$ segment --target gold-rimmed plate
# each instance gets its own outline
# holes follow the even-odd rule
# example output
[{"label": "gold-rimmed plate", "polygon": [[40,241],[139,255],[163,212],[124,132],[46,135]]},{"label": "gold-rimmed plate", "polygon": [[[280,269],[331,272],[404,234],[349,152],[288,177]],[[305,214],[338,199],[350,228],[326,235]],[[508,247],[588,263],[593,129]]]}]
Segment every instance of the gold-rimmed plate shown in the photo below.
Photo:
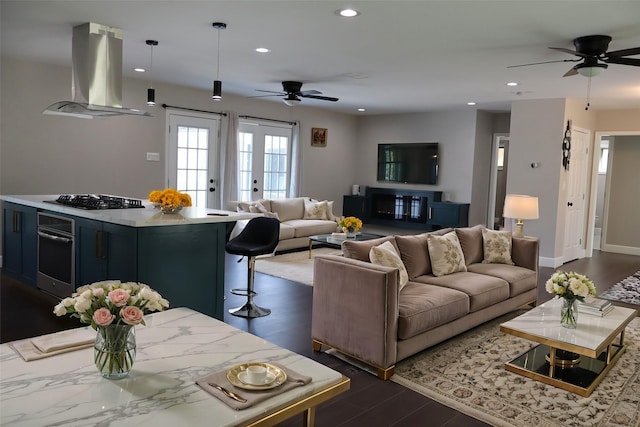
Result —
[{"label": "gold-rimmed plate", "polygon": [[[286,382],[287,376],[283,370],[269,363],[254,362],[237,365],[230,369],[227,373],[227,378],[231,384],[239,388],[250,390],[268,390],[279,386]],[[259,385],[250,384],[246,383],[241,380],[246,374],[246,371],[249,366],[262,366],[266,368],[268,378],[274,378],[271,382]]]}]

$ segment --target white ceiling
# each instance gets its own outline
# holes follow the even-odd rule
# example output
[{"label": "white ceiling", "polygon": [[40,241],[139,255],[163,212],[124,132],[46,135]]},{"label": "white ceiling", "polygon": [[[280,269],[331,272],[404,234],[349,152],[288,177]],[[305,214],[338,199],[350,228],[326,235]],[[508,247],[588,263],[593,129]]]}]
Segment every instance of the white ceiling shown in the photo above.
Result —
[{"label": "white ceiling", "polygon": [[[561,77],[574,63],[555,63],[508,69],[507,66],[534,62],[574,59],[572,55],[548,49],[549,46],[573,49],[572,39],[593,33],[613,36],[609,51],[640,46],[640,1],[544,1],[540,0],[482,1],[397,1],[310,1],[111,1],[13,1],[1,0],[1,48],[4,55],[70,66],[72,26],[92,21],[124,30],[124,75],[130,77],[147,78],[131,70],[136,66],[148,67],[150,52],[144,40],[153,39],[160,41],[153,54],[153,80],[210,90],[216,71],[217,32],[211,24],[217,21],[227,23],[228,29],[220,31],[220,78],[223,82],[223,92],[246,96],[264,95],[255,90],[281,90],[281,80],[298,80],[304,82],[303,90],[316,89],[324,95],[341,98],[336,103],[303,98],[303,104],[351,114],[403,113],[472,108],[495,111],[509,111],[511,100],[571,97],[586,100],[588,79],[581,76]],[[603,74],[591,80],[591,109],[640,108],[640,67],[611,64]],[[362,15],[351,19],[339,17],[334,12],[345,5],[359,10]],[[272,53],[258,54],[253,50],[258,47],[268,47]],[[506,87],[508,81],[519,82],[518,88]],[[476,107],[466,106],[467,101],[477,101]],[[366,113],[356,113],[358,107],[366,108]],[[281,102],[277,97],[263,99]]]}]

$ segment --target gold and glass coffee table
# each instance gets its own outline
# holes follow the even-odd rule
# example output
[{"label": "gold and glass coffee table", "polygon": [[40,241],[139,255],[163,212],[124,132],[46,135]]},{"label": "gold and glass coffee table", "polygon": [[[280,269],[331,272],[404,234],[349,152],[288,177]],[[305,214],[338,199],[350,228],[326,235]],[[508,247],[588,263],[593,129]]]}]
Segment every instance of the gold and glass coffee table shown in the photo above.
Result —
[{"label": "gold and glass coffee table", "polygon": [[376,239],[385,236],[370,233],[358,232],[355,237],[349,238],[337,238],[332,234],[327,234],[315,235],[309,236],[309,259],[311,258],[313,243],[320,244],[334,248],[339,249],[341,248],[343,242],[348,241],[363,241]]},{"label": "gold and glass coffee table", "polygon": [[502,331],[540,344],[505,364],[507,370],[575,393],[585,397],[589,396],[625,351],[624,338],[625,327],[638,315],[638,310],[620,307],[616,307],[604,317],[579,313],[577,329],[568,329],[560,326],[560,299],[553,299],[512,320],[499,325]]}]

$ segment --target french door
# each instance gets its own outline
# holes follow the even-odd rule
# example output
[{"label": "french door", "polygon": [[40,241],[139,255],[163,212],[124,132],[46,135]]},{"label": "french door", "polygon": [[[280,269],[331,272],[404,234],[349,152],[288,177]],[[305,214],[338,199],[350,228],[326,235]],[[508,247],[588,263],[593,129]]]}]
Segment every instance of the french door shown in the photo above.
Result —
[{"label": "french door", "polygon": [[250,122],[240,122],[238,138],[238,200],[245,201],[254,201],[262,198],[273,199],[285,198],[291,177],[290,171],[291,159],[291,142],[292,126],[284,124],[282,126]]},{"label": "french door", "polygon": [[191,195],[193,206],[219,209],[219,199],[216,195],[219,183],[219,138],[220,120],[207,115],[195,116],[169,113],[169,133],[167,155],[167,168],[168,186]]}]

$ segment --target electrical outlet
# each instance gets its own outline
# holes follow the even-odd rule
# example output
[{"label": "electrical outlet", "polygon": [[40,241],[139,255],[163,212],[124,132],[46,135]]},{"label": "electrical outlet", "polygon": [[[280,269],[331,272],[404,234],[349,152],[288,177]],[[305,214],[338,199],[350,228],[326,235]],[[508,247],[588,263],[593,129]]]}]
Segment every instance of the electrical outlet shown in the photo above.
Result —
[{"label": "electrical outlet", "polygon": [[160,161],[160,153],[147,152],[146,155],[146,160],[149,161]]}]

